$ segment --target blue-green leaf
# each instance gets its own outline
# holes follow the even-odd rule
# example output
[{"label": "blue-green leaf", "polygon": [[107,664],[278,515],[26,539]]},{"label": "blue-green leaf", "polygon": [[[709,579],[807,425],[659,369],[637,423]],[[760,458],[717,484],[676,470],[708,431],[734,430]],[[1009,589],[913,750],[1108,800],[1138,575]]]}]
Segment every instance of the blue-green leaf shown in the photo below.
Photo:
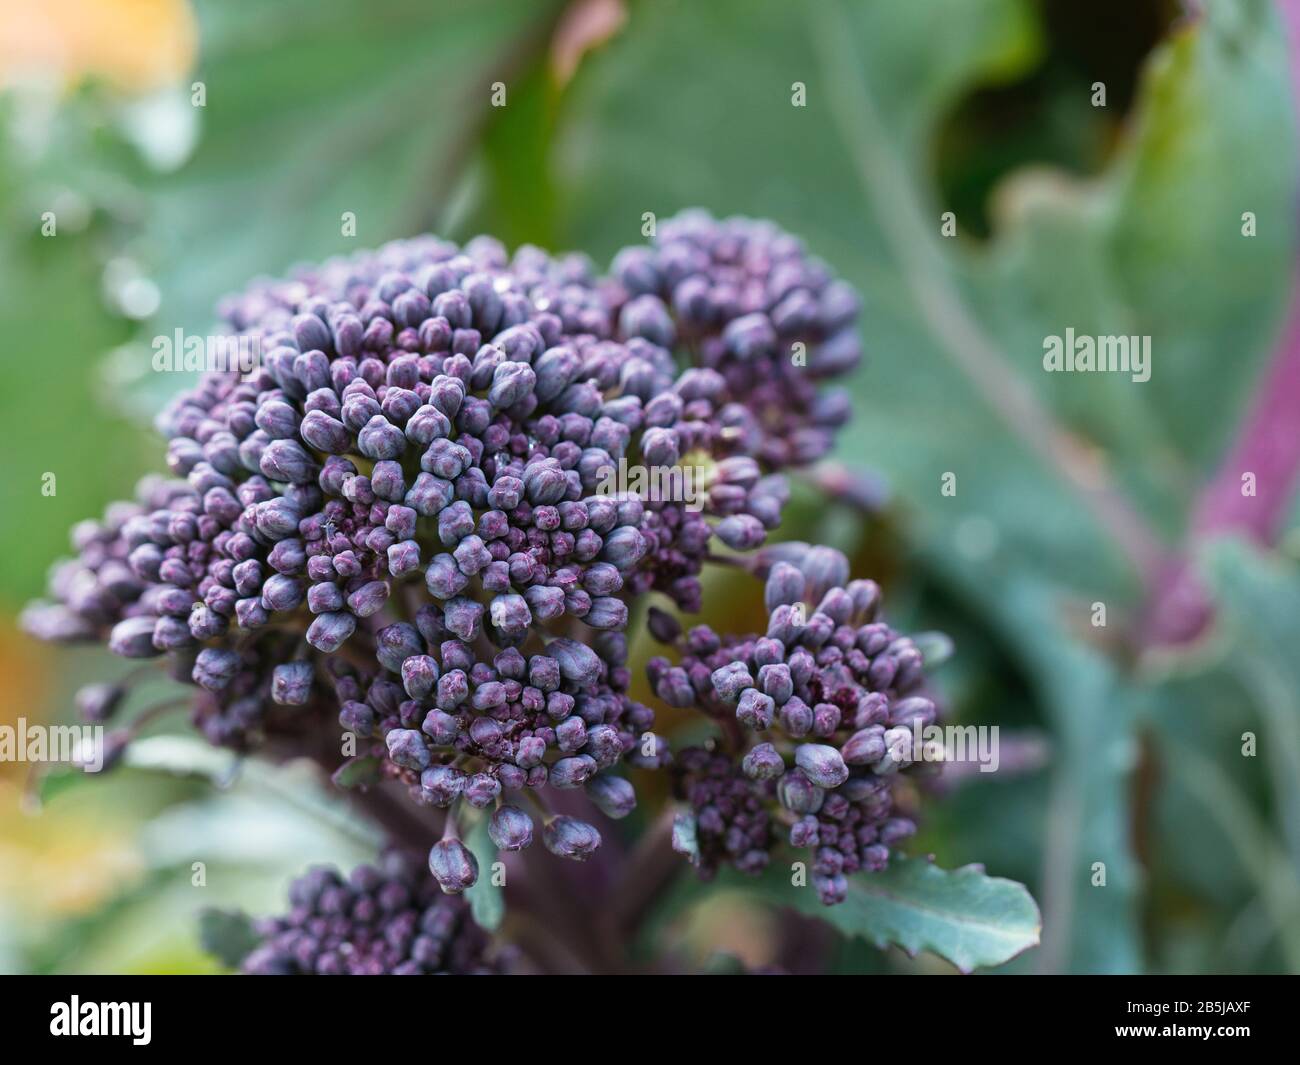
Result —
[{"label": "blue-green leaf", "polygon": [[925,949],[944,958],[966,974],[979,967],[999,966],[1039,943],[1042,922],[1037,905],[1024,886],[1008,879],[987,876],[982,867],[971,865],[947,872],[925,859],[895,858],[885,871],[851,877],[847,900],[836,906],[824,906],[810,887],[794,888],[777,876],[769,876],[763,883],[763,895],[828,922],[847,935],[858,936],[881,948],[894,945],[913,955]]}]

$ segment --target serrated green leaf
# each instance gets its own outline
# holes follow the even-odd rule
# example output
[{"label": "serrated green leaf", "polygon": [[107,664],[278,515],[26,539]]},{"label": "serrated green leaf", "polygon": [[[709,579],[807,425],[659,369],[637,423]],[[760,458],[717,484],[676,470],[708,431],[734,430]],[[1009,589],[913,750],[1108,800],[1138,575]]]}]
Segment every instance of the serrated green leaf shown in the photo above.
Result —
[{"label": "serrated green leaf", "polygon": [[37,771],[34,776],[30,795],[38,805],[48,804],[60,795],[75,790],[92,775],[76,767],[62,763],[50,765]]},{"label": "serrated green leaf", "polygon": [[[229,752],[213,747],[196,737],[177,735],[159,735],[135,740],[126,749],[121,761],[121,768],[163,773],[175,776],[203,778],[219,787],[228,786],[239,766],[239,759]],[[62,794],[95,782],[99,774],[86,772],[74,766],[54,763],[36,775],[32,795],[38,803],[45,804]]]},{"label": "serrated green leaf", "polygon": [[494,932],[499,928],[504,917],[505,907],[504,893],[501,887],[493,883],[492,865],[497,859],[497,850],[488,833],[488,819],[485,815],[474,827],[465,842],[477,860],[480,874],[474,885],[464,892],[470,903],[472,915],[481,928],[489,932]]},{"label": "serrated green leaf", "polygon": [[880,948],[894,945],[913,955],[925,949],[944,958],[966,974],[977,968],[1001,965],[1039,943],[1042,923],[1037,905],[1024,886],[1013,881],[986,875],[981,867],[969,866],[946,872],[927,860],[895,858],[883,872],[851,876],[847,900],[837,906],[823,906],[812,887],[794,888],[783,874],[770,873],[763,881],[761,891],[767,897],[832,924],[846,935],[862,937]]}]

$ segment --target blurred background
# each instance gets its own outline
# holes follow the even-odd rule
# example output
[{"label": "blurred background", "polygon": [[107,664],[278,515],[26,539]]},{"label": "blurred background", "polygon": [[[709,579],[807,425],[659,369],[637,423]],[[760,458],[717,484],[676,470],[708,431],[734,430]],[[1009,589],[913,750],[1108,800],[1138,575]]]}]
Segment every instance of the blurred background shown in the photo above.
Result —
[{"label": "blurred background", "polygon": [[[124,669],[106,653],[57,651],[21,636],[15,618],[67,545],[67,532],[162,463],[148,419],[185,376],[149,372],[153,336],[208,331],[216,299],[256,275],[427,230],[589,252],[599,264],[640,235],[645,211],[663,218],[685,207],[774,218],[861,289],[867,361],[851,382],[857,412],[822,480],[837,487],[831,502],[811,482],[800,484],[784,537],[834,543],[882,583],[895,627],[948,633],[956,649],[937,676],[953,721],[1002,727],[1001,771],[953,776],[934,800],[913,851],[1026,882],[1043,911],[1043,942],[1000,972],[1300,972],[1300,535],[1291,491],[1300,449],[1300,333],[1287,326],[1296,250],[1297,167],[1288,4],[1248,0],[934,0],[786,3],[775,0],[332,0],[6,0],[0,19],[0,411],[8,467],[0,485],[0,723],[72,720],[75,688]],[[198,912],[209,905],[279,910],[287,879],[315,860],[354,864],[377,843],[295,767],[250,769],[229,785],[229,760],[188,739],[182,716],[160,720],[146,762],[88,782],[33,781],[25,765],[0,762],[0,972],[221,972],[200,944]],[[740,894],[701,891],[686,872],[647,929],[654,945],[698,967],[722,951],[762,965],[790,930]],[[1151,336],[1152,377],[1042,373],[1043,337],[1077,333]],[[826,928],[815,965],[835,971],[953,971],[938,959],[885,952]],[[751,628],[759,602],[741,589],[706,597],[715,626]],[[1257,474],[1257,494],[1242,495],[1242,473]]]}]

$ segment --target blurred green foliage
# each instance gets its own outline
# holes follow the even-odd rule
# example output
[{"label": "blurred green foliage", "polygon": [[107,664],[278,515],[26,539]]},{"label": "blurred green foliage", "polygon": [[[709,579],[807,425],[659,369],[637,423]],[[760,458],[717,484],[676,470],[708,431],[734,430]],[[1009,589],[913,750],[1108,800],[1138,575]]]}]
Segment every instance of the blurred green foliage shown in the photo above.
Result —
[{"label": "blurred green foliage", "polygon": [[[175,167],[156,169],[125,101],[92,86],[48,110],[17,89],[0,98],[7,135],[0,143],[0,322],[7,387],[0,394],[11,471],[0,490],[0,606],[10,613],[38,590],[70,524],[124,493],[157,453],[132,419],[186,382],[146,372],[149,336],[205,326],[217,298],[250,277],[425,229],[584,250],[600,261],[641,237],[642,216],[693,207],[774,218],[860,287],[868,362],[853,380],[857,415],[841,439],[841,460],[887,480],[891,505],[867,518],[801,487],[785,534],[836,543],[884,583],[894,619],[952,635],[958,651],[938,675],[956,721],[1002,726],[1004,740],[1047,751],[1046,762],[956,784],[931,806],[922,840],[947,869],[973,862],[1028,884],[1043,910],[1043,942],[1008,971],[1300,971],[1300,682],[1294,662],[1300,582],[1294,557],[1220,546],[1203,563],[1224,607],[1212,637],[1158,662],[1138,654],[1145,578],[1050,461],[998,414],[999,399],[1025,388],[1165,539],[1180,540],[1192,501],[1225,449],[1278,332],[1293,277],[1297,159],[1287,57],[1274,8],[1263,0],[1223,0],[1184,20],[1163,3],[1096,4],[1105,45],[1080,39],[1067,2],[1019,0],[913,0],[909,3],[633,0],[617,33],[594,33],[572,79],[562,76],[554,42],[600,5],[449,0],[280,0],[249,6],[200,0],[200,65],[207,105],[191,109],[189,84],[158,92],[153,111],[196,121],[194,150]],[[200,967],[189,855],[202,853],[217,872],[202,905],[272,906],[284,879],[310,860],[355,857],[360,847],[249,783],[222,792],[132,769],[95,800],[125,824],[145,810],[133,874],[109,878],[118,902],[69,926],[52,916],[21,937],[23,899],[0,904],[0,966],[50,968]],[[1152,336],[1152,379],[1041,373],[1042,338],[1065,331]],[[109,265],[127,258],[158,287],[158,309],[132,323],[113,307]],[[918,965],[843,941],[837,965],[848,970]],[[752,623],[753,598],[727,595],[710,620],[735,628]],[[682,882],[660,927],[712,902],[706,891]],[[72,211],[56,239],[39,236],[40,214],[57,201]],[[54,714],[67,713],[68,679],[38,685]],[[85,791],[53,800],[44,815],[76,820]],[[239,827],[247,816],[271,843],[253,846]],[[1107,628],[1088,624],[1094,602],[1108,605]],[[1094,81],[1108,84],[1107,107],[1090,105]],[[507,106],[490,106],[492,82],[506,84]],[[57,496],[40,494],[43,472],[58,475]],[[1245,731],[1258,736],[1258,757],[1242,757]],[[1256,215],[1257,236],[1242,237],[1244,211]],[[791,106],[793,83],[806,86],[807,106]],[[939,493],[946,472],[957,474],[957,495]],[[949,209],[959,235],[940,236]],[[53,678],[62,658],[36,664]]]}]

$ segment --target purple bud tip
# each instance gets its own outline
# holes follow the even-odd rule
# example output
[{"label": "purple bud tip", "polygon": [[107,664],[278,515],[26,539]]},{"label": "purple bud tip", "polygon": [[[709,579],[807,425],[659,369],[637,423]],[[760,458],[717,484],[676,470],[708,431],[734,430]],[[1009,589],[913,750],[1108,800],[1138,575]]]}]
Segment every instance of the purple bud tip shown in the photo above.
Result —
[{"label": "purple bud tip", "polygon": [[745,663],[741,662],[732,662],[713,671],[711,675],[712,684],[718,697],[727,702],[734,702],[739,698],[742,691],[753,686],[753,680]]},{"label": "purple bud tip", "polygon": [[457,838],[442,839],[432,847],[429,856],[429,869],[445,894],[459,894],[474,884],[478,877],[478,864],[473,854]]},{"label": "purple bud tip", "polygon": [[586,794],[601,811],[613,819],[620,819],[629,815],[636,808],[636,796],[632,784],[624,778],[610,774],[601,774],[586,783]]},{"label": "purple bud tip", "polygon": [[785,772],[785,764],[781,756],[771,743],[763,743],[756,746],[745,755],[742,764],[742,770],[750,779],[769,780],[778,778]]},{"label": "purple bud tip", "polygon": [[844,744],[841,750],[843,761],[850,765],[868,765],[879,761],[885,755],[884,725],[876,724],[860,730],[852,735]]},{"label": "purple bud tip", "polygon": [[155,657],[159,652],[153,640],[157,619],[150,616],[139,616],[124,620],[115,625],[109,636],[109,649],[115,654],[130,658],[144,658]]},{"label": "purple bud tip", "polygon": [[356,618],[351,614],[338,612],[321,614],[313,621],[306,634],[307,641],[318,650],[328,654],[338,650],[356,629]]},{"label": "purple bud tip", "polygon": [[488,828],[489,836],[498,849],[504,851],[516,851],[528,847],[533,839],[534,827],[533,822],[529,815],[519,808],[511,805],[503,805],[495,811],[489,822]]},{"label": "purple bud tip", "polygon": [[574,860],[584,861],[600,846],[601,837],[597,829],[589,824],[567,816],[559,816],[547,823],[544,829],[544,842],[547,849],[557,856]]},{"label": "purple bud tip", "polygon": [[77,693],[75,698],[76,704],[83,718],[88,722],[102,723],[111,717],[125,694],[126,689],[118,685],[103,683],[85,685]]},{"label": "purple bud tip", "polygon": [[804,772],[813,784],[822,788],[836,788],[848,778],[848,769],[839,751],[830,746],[817,744],[802,744],[795,751],[795,762]]},{"label": "purple bud tip", "polygon": [[271,695],[273,702],[282,705],[304,705],[309,701],[314,672],[311,662],[294,662],[277,665],[274,669],[272,676]]},{"label": "purple bud tip", "polygon": [[585,645],[566,638],[558,638],[547,644],[547,654],[558,662],[561,675],[567,680],[579,686],[588,686],[596,682],[600,675],[601,665],[600,659],[594,651]]},{"label": "purple bud tip", "polygon": [[421,771],[429,766],[431,759],[430,753],[421,732],[413,729],[392,729],[385,737],[390,757],[393,762],[401,767]]},{"label": "purple bud tip", "polygon": [[215,648],[204,648],[197,656],[192,672],[192,679],[200,686],[210,691],[219,691],[227,687],[236,674],[239,664],[239,656],[232,651]]}]

